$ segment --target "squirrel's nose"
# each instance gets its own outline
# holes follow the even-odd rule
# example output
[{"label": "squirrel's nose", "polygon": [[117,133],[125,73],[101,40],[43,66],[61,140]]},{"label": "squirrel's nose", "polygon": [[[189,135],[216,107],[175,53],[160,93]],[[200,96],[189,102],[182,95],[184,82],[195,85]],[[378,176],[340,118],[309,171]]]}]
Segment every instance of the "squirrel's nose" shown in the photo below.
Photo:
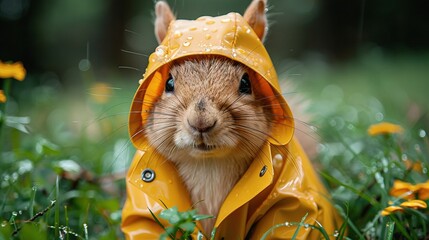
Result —
[{"label": "squirrel's nose", "polygon": [[193,121],[189,119],[187,120],[188,124],[192,130],[196,131],[200,133],[204,133],[208,132],[214,128],[217,122],[216,120],[210,120],[199,118],[195,120],[197,121]]}]

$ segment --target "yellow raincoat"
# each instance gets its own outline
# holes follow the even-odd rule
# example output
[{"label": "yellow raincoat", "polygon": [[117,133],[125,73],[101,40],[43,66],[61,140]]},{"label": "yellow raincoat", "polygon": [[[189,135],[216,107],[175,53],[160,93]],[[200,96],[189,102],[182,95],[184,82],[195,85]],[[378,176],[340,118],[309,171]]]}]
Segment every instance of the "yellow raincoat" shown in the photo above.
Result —
[{"label": "yellow raincoat", "polygon": [[[164,209],[164,204],[169,207],[177,206],[180,211],[188,211],[193,207],[189,194],[173,164],[151,148],[142,132],[148,112],[153,104],[162,93],[168,75],[169,65],[172,61],[185,57],[197,58],[202,55],[221,55],[242,63],[258,73],[259,80],[269,84],[261,84],[262,91],[268,96],[276,96],[272,101],[273,110],[277,116],[271,135],[262,150],[229,194],[221,207],[215,223],[216,232],[215,239],[260,239],[263,234],[274,225],[287,222],[299,222],[307,214],[305,221],[308,225],[322,226],[332,237],[341,220],[330,202],[329,196],[300,145],[293,136],[293,118],[287,103],[281,95],[276,73],[269,56],[260,40],[253,30],[239,14],[231,13],[225,16],[213,17],[202,17],[193,21],[185,20],[177,20],[172,22],[165,38],[150,57],[148,66],[132,103],[129,124],[130,138],[138,150],[127,175],[127,199],[123,210],[122,229],[128,239],[158,239],[163,230],[154,220],[148,209],[157,215]],[[295,234],[296,226],[284,226],[273,231],[266,239],[289,239]],[[302,228],[295,239],[320,239],[321,235],[319,231],[308,228]],[[147,169],[151,169],[149,175],[143,174]],[[167,222],[159,219],[167,227]],[[196,240],[197,232],[193,236]]]}]

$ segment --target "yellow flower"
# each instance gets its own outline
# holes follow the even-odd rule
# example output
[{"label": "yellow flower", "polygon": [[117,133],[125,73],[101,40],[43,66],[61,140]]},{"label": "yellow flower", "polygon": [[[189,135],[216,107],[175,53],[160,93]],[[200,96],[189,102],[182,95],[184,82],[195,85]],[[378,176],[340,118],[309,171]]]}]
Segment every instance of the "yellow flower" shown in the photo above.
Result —
[{"label": "yellow flower", "polygon": [[422,200],[428,200],[429,198],[429,180],[424,183],[417,184],[416,186],[417,190],[418,198]]},{"label": "yellow flower", "polygon": [[5,95],[3,90],[0,90],[0,103],[4,103],[8,100],[7,99]]},{"label": "yellow flower", "polygon": [[387,216],[391,214],[392,213],[400,211],[402,212],[403,210],[403,208],[398,206],[390,206],[386,207],[383,211],[382,209],[381,214],[383,216]]},{"label": "yellow flower", "polygon": [[111,88],[109,84],[100,82],[92,85],[92,87],[90,91],[91,97],[95,102],[100,103],[105,103],[108,101],[112,94],[112,86]]},{"label": "yellow flower", "polygon": [[400,204],[401,207],[414,208],[412,209],[424,208],[422,209],[427,208],[427,206],[426,202],[425,202],[421,200],[411,200],[404,202]]},{"label": "yellow flower", "polygon": [[403,212],[405,207],[406,208],[419,209],[423,209],[427,208],[427,203],[421,200],[410,200],[408,201],[403,202],[398,206],[389,206],[382,210],[380,214],[383,216],[387,216],[395,212]]},{"label": "yellow flower", "polygon": [[390,195],[396,197],[401,197],[405,199],[411,200],[416,198],[416,193],[420,200],[425,200],[429,199],[429,180],[423,183],[420,183],[415,185],[405,182],[399,180],[395,180],[393,186],[390,191]]},{"label": "yellow flower", "polygon": [[368,134],[372,136],[379,135],[390,134],[399,133],[403,132],[403,128],[401,126],[394,124],[386,122],[382,122],[380,123],[371,125],[368,129]]},{"label": "yellow flower", "polygon": [[0,61],[0,78],[14,78],[17,80],[21,81],[25,78],[26,74],[26,71],[21,62],[9,63],[4,63]]},{"label": "yellow flower", "polygon": [[416,186],[409,183],[398,180],[395,180],[393,186],[390,191],[390,195],[396,197],[401,197],[405,199],[414,199],[415,197],[415,192],[417,189],[417,187]]},{"label": "yellow flower", "polygon": [[408,159],[407,158],[404,162],[405,165],[407,170],[413,170],[417,172],[422,172],[422,165],[420,161],[414,162]]}]

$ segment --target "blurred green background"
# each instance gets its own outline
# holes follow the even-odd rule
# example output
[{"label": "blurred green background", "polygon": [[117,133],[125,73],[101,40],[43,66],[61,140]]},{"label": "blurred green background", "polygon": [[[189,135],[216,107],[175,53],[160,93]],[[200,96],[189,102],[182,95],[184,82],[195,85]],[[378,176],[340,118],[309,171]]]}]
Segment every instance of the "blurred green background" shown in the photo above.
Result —
[{"label": "blurred green background", "polygon": [[[265,43],[280,74],[286,75],[302,85],[311,89],[319,89],[327,84],[338,84],[343,87],[393,101],[389,106],[394,110],[398,107],[406,107],[412,102],[426,106],[427,98],[425,94],[429,62],[429,18],[427,12],[429,3],[423,0],[413,1],[360,1],[270,0],[269,7],[270,32]],[[85,96],[89,81],[107,81],[120,88],[125,84],[134,84],[140,77],[145,68],[147,57],[156,46],[153,30],[153,9],[154,1],[121,1],[97,0],[93,1],[75,0],[56,1],[0,0],[0,24],[2,35],[0,42],[0,59],[4,61],[23,61],[29,73],[28,80],[21,84],[16,91],[21,91],[32,86],[48,85],[75,94]],[[234,11],[242,13],[250,2],[249,0],[223,1],[174,0],[169,2],[179,18],[193,19],[202,15],[218,15]]]},{"label": "blurred green background", "polygon": [[[153,1],[73,0],[52,1],[44,0],[0,0],[0,61],[22,61],[28,72],[24,82],[12,81],[12,91],[6,104],[6,115],[25,118],[14,119],[27,133],[11,128],[4,128],[0,135],[1,150],[0,171],[2,182],[0,192],[0,221],[11,228],[0,232],[12,231],[21,221],[48,207],[51,200],[57,199],[56,211],[61,211],[61,226],[68,226],[81,236],[85,235],[82,225],[89,222],[90,239],[111,239],[119,236],[120,209],[125,194],[123,177],[134,152],[127,135],[127,116],[132,97],[146,66],[147,58],[157,45],[153,32]],[[329,126],[338,131],[360,129],[359,136],[364,135],[368,124],[381,121],[392,121],[415,130],[428,129],[429,90],[429,2],[424,0],[408,1],[403,0],[357,1],[269,0],[268,10],[270,29],[265,43],[282,80],[293,81],[298,87],[292,91],[284,90],[288,94],[298,92],[312,101],[309,108],[324,137],[329,130],[323,126]],[[179,18],[193,19],[203,15],[220,15],[233,11],[243,13],[251,0],[218,1],[176,0],[168,1]],[[52,229],[54,212],[44,215],[45,229]],[[64,221],[64,214],[70,218],[70,222]],[[0,78],[0,90],[4,82]],[[61,176],[56,184],[56,175]],[[21,233],[32,233],[31,229]],[[68,213],[62,208],[68,206]]]}]

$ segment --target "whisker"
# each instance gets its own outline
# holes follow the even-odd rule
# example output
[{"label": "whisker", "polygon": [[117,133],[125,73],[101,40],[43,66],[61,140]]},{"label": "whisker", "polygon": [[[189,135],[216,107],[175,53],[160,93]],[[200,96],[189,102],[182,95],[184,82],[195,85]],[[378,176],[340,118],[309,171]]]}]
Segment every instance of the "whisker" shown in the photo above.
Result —
[{"label": "whisker", "polygon": [[148,58],[149,56],[146,54],[136,52],[128,50],[122,49],[121,50],[122,52],[131,54],[144,57]]},{"label": "whisker", "polygon": [[129,29],[125,29],[124,31],[135,35],[139,37],[143,38],[145,37],[141,34],[135,31]]},{"label": "whisker", "polygon": [[129,66],[118,66],[118,69],[125,69],[134,70],[140,72],[142,72],[142,70],[138,68]]}]

